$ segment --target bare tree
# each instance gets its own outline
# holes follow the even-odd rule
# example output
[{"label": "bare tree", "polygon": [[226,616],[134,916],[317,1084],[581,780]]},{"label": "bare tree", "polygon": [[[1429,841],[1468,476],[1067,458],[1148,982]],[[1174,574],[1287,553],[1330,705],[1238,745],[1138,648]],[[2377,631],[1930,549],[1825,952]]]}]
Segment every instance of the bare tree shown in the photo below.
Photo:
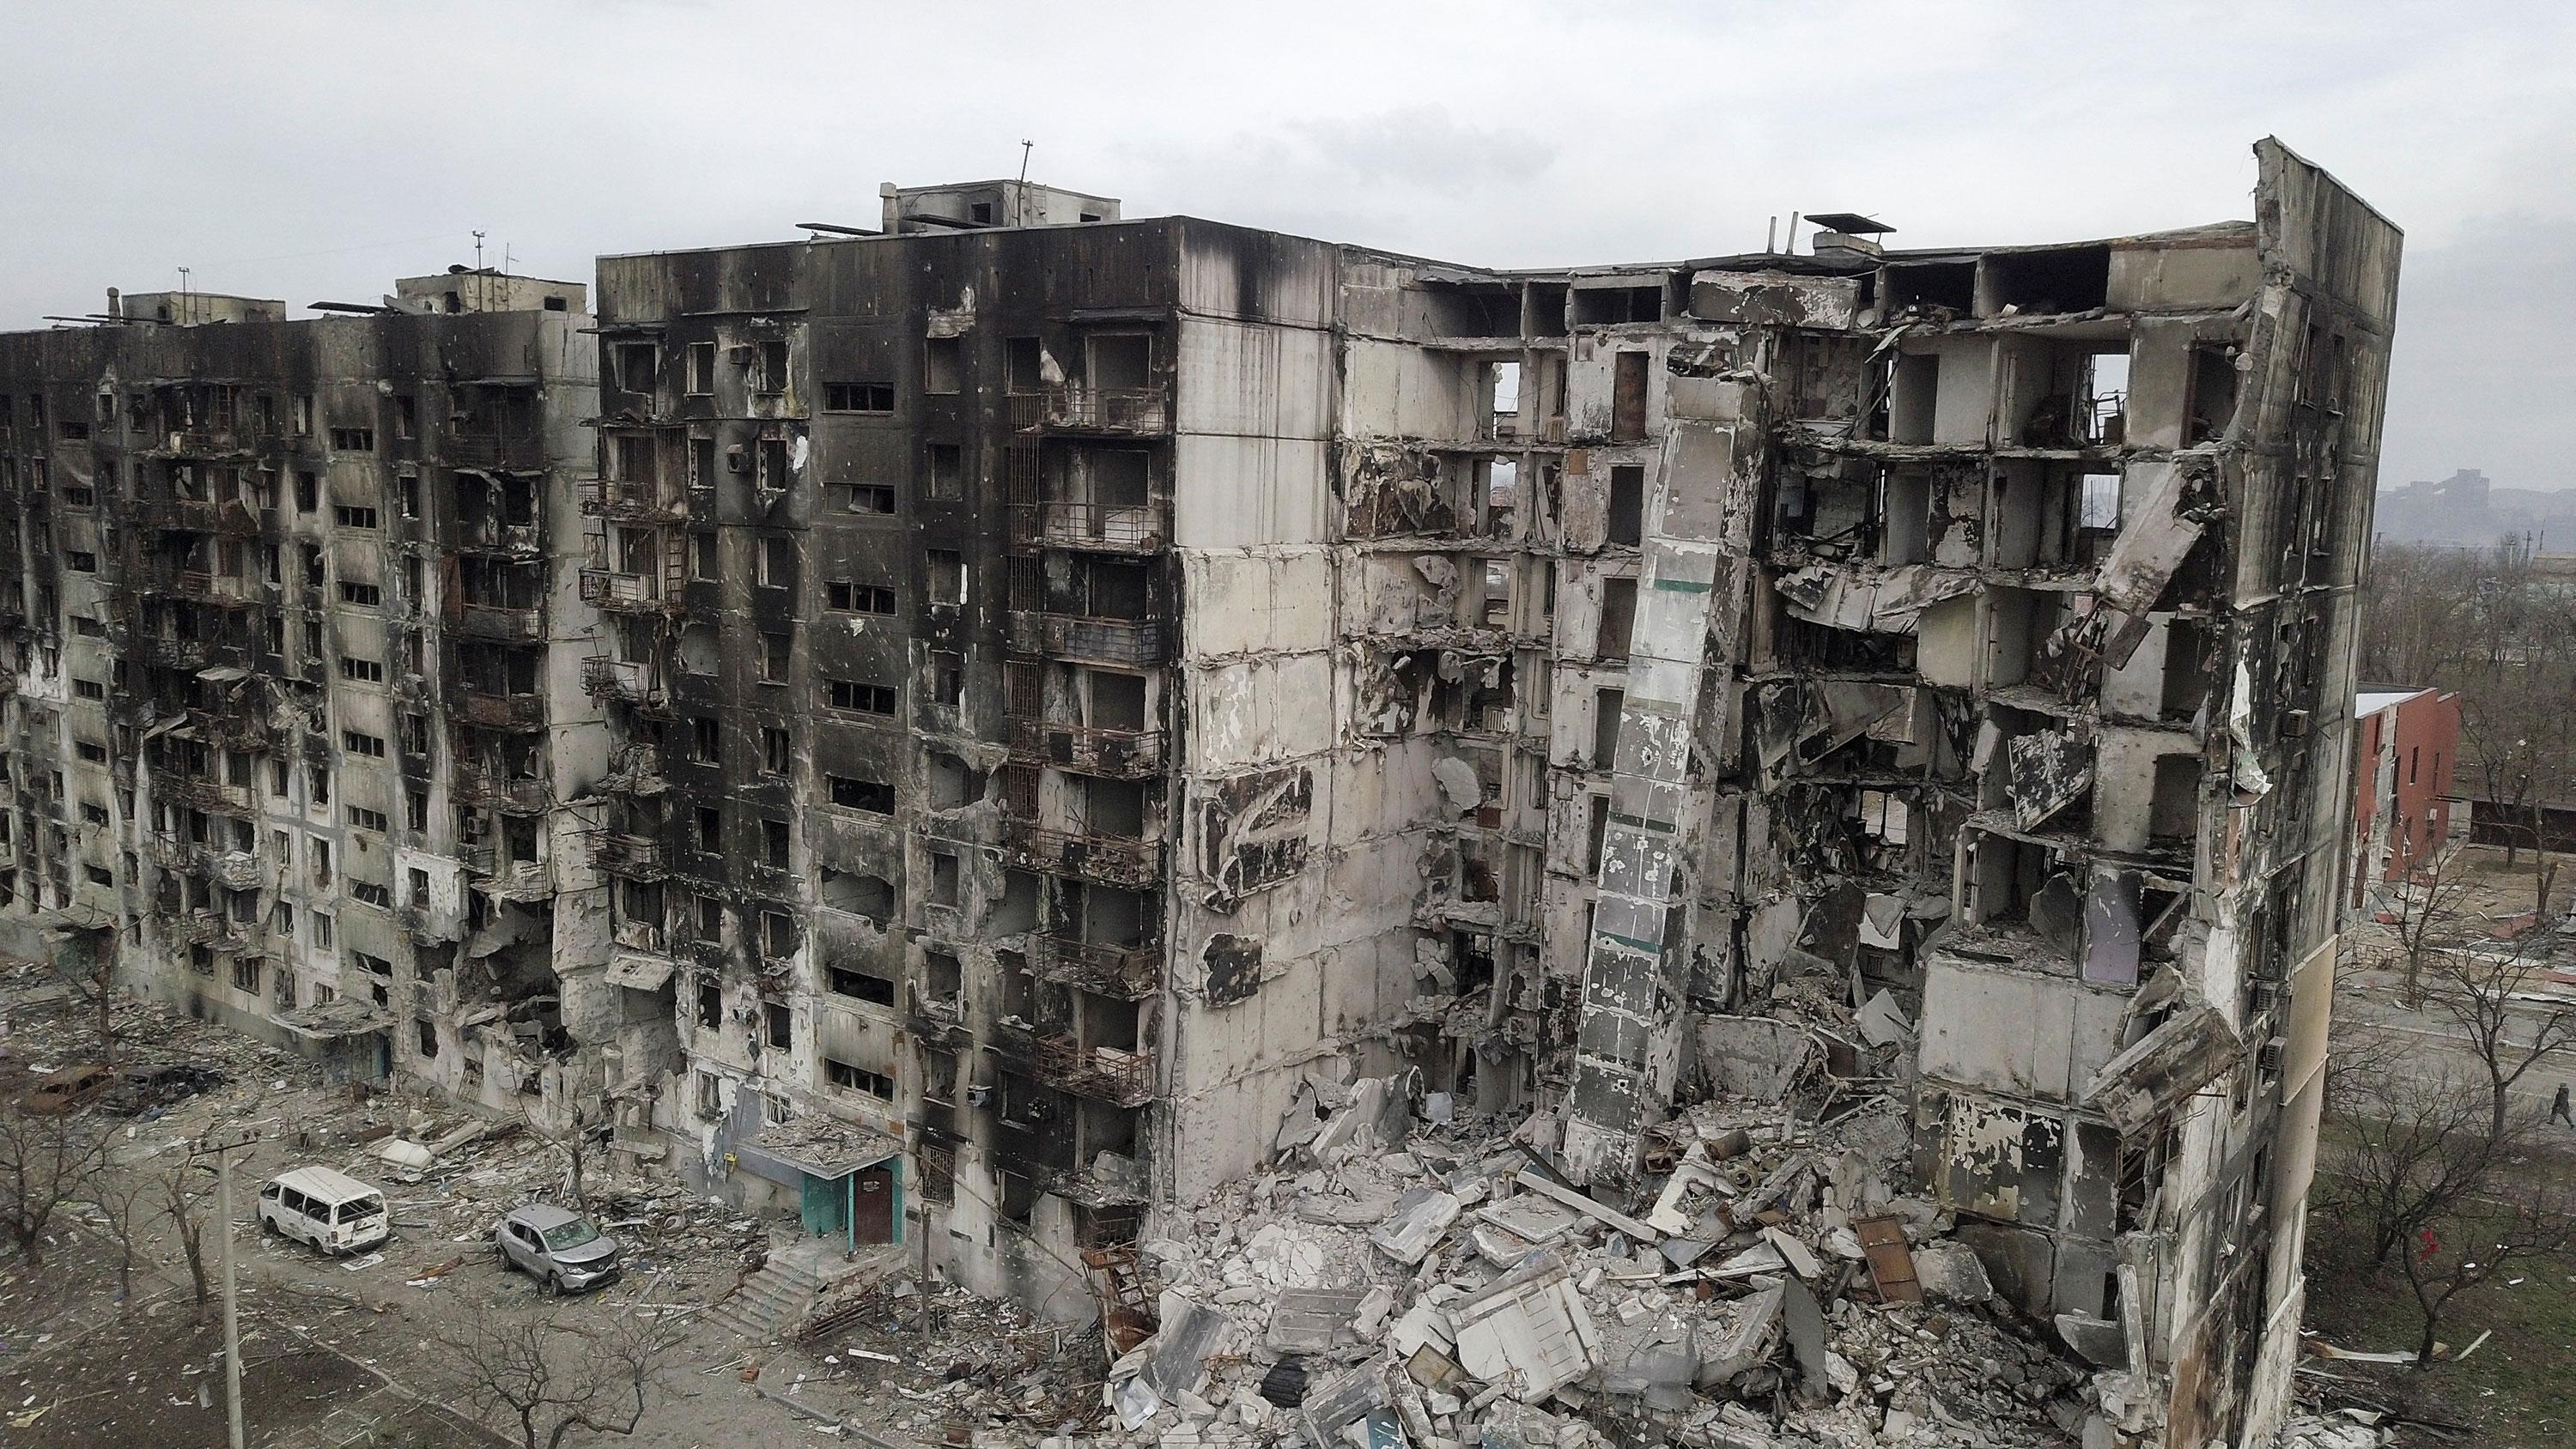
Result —
[{"label": "bare tree", "polygon": [[2576,1006],[2536,991],[2548,963],[2526,946],[2519,944],[2487,950],[2451,949],[2432,954],[2431,1001],[2457,1025],[2463,1042],[2488,1078],[2489,1138],[2501,1144],[2512,1137],[2510,1093],[2548,1053],[2576,1046]]},{"label": "bare tree", "polygon": [[2447,1236],[2430,1225],[2421,1228],[2401,1259],[2402,1270],[2420,1309],[2421,1325],[2415,1368],[2430,1368],[2442,1315],[2456,1295],[2491,1280],[2506,1264],[2518,1258],[2558,1252],[2568,1244],[2567,1220],[2549,1177],[2544,1173],[2503,1198],[2470,1205],[2446,1227]]},{"label": "bare tree", "polygon": [[[2379,898],[2384,909],[2396,918],[2390,927],[2397,937],[2405,963],[2405,1002],[2411,1007],[2422,1006],[2424,966],[2442,950],[2461,944],[2463,938],[2464,904],[2472,884],[2460,854],[2443,850],[2438,845],[2419,868],[2408,868],[2397,890]],[[2410,822],[2400,816],[2393,826],[2403,836],[2410,828]]]},{"label": "bare tree", "polygon": [[570,1116],[569,1127],[561,1131],[551,1131],[539,1126],[532,1117],[523,1115],[522,1120],[529,1131],[562,1153],[567,1161],[567,1191],[576,1210],[587,1213],[586,1184],[586,1162],[592,1125],[580,1100],[569,1096]]},{"label": "bare tree", "polygon": [[14,1104],[0,1108],[0,1226],[30,1268],[40,1264],[42,1243],[59,1207],[84,1195],[104,1157],[107,1139],[84,1113],[29,1113]]},{"label": "bare tree", "polygon": [[183,1162],[165,1169],[159,1180],[162,1208],[169,1219],[192,1280],[196,1321],[204,1322],[211,1296],[210,1270],[205,1235],[209,1220],[205,1169]]},{"label": "bare tree", "polygon": [[2486,1131],[2489,1119],[2487,1083],[2448,1071],[2425,1072],[2390,1039],[2364,1028],[2345,1034],[2328,1080],[2328,1104],[2336,1119],[2336,1155],[2329,1173],[2321,1174],[2312,1192],[2319,1212],[2338,1224],[2338,1241],[2363,1249],[2369,1266],[2383,1269],[2430,1224],[2444,1222],[2481,1186],[2496,1159],[2496,1144]]},{"label": "bare tree", "polygon": [[93,1179],[92,1196],[118,1249],[118,1295],[120,1304],[130,1308],[133,1300],[133,1271],[142,1253],[143,1235],[159,1186],[158,1181],[135,1166],[107,1162]]},{"label": "bare tree", "polygon": [[676,1323],[624,1313],[573,1326],[536,1319],[504,1319],[479,1311],[463,1332],[440,1338],[458,1395],[486,1419],[515,1424],[522,1449],[554,1449],[576,1430],[622,1436],[632,1434],[647,1408],[654,1371],[685,1337]]}]

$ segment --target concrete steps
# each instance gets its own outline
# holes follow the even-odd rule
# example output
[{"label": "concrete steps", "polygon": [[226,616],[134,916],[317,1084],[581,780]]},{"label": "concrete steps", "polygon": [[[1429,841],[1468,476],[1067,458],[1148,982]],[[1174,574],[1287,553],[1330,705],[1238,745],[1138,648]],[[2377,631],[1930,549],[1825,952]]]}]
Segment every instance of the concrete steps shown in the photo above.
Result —
[{"label": "concrete steps", "polygon": [[864,1253],[856,1259],[845,1259],[838,1251],[822,1252],[803,1244],[771,1253],[762,1269],[699,1317],[701,1325],[757,1343],[794,1332],[813,1311],[826,1290],[854,1276],[901,1261],[901,1249],[890,1247]]}]

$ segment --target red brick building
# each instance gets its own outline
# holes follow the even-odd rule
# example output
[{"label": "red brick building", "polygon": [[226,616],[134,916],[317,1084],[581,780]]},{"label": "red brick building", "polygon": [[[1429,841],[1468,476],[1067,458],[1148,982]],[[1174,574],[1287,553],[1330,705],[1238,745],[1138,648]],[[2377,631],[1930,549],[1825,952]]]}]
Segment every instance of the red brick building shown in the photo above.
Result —
[{"label": "red brick building", "polygon": [[2429,689],[2389,689],[2359,693],[2354,708],[2356,739],[2352,891],[2354,905],[2360,905],[2365,881],[2401,881],[2406,871],[2438,849],[2449,828],[2451,788],[2456,770],[2461,714],[2456,694]]}]

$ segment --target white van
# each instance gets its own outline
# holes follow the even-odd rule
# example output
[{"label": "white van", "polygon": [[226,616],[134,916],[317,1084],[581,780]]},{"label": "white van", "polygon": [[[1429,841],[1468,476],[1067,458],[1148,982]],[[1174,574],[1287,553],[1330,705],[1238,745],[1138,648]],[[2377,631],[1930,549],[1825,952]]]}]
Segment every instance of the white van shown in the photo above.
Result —
[{"label": "white van", "polygon": [[264,1183],[259,1194],[258,1217],[261,1230],[308,1242],[330,1254],[353,1252],[387,1241],[391,1223],[384,1194],[374,1187],[326,1167],[292,1169]]}]

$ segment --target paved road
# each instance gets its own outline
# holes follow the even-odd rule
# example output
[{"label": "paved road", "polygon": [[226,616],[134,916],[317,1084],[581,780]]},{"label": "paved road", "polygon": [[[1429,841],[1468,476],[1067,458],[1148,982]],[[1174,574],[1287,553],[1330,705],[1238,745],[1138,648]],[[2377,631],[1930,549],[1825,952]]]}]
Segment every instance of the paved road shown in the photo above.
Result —
[{"label": "paved road", "polygon": [[[2336,1052],[2359,1048],[2358,1036],[2379,1036],[2396,1040],[2428,1077],[2445,1068],[2471,1081],[2484,1082],[2486,1067],[2464,1039],[2457,1024],[2436,1003],[2409,1009],[2402,1000],[2402,974],[2364,970],[2346,972],[2336,996],[2333,1038]],[[2576,1051],[2559,1050],[2546,1053],[2518,1082],[2510,1095],[2516,1104],[2544,1120],[2560,1083],[2576,1084]],[[2517,1003],[2518,1028],[2512,1038],[2524,1042],[2547,1014],[2547,1006]]]}]

